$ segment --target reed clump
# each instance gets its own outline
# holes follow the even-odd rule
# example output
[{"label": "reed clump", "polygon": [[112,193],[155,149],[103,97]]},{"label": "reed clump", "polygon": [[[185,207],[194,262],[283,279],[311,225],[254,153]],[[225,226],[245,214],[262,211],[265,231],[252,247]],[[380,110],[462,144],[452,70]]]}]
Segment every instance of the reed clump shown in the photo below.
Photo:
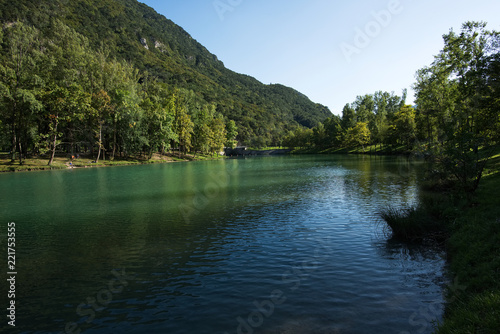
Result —
[{"label": "reed clump", "polygon": [[383,222],[387,224],[387,233],[391,235],[392,238],[411,241],[419,241],[429,239],[429,240],[444,241],[447,235],[447,229],[446,224],[439,217],[435,217],[428,209],[421,206],[399,207],[390,207],[382,208],[379,212],[379,216]]}]

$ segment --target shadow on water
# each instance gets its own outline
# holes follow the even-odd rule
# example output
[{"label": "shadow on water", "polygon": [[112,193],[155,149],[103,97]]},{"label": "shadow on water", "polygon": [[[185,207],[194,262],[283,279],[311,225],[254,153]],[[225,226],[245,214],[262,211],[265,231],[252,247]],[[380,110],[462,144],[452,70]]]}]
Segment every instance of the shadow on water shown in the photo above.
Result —
[{"label": "shadow on water", "polygon": [[[239,333],[331,333],[406,332],[431,333],[433,320],[441,316],[442,288],[446,283],[442,251],[385,238],[373,222],[376,208],[387,203],[404,204],[415,200],[418,179],[413,165],[397,159],[376,157],[340,157],[310,156],[242,159],[218,162],[136,167],[46,174],[4,177],[3,185],[11,189],[9,196],[0,193],[0,207],[8,218],[18,224],[20,270],[18,302],[23,304],[23,313],[19,315],[19,327],[26,331],[61,332],[68,323],[74,322],[86,333]],[[127,272],[127,285],[109,285],[116,277],[112,270]],[[102,306],[89,321],[95,299]],[[188,218],[180,209],[186,207],[194,209]]]},{"label": "shadow on water", "polygon": [[[393,266],[397,266],[403,278],[401,282],[403,292],[407,289],[411,289],[416,288],[422,290],[420,302],[415,302],[415,308],[407,313],[408,317],[406,330],[401,330],[401,334],[418,333],[431,333],[441,321],[444,310],[444,293],[454,284],[452,278],[448,276],[445,247],[437,243],[429,243],[425,244],[417,242],[404,241],[391,237],[379,241],[376,248],[380,256],[390,261]],[[393,300],[396,304],[402,301],[397,299]]]}]

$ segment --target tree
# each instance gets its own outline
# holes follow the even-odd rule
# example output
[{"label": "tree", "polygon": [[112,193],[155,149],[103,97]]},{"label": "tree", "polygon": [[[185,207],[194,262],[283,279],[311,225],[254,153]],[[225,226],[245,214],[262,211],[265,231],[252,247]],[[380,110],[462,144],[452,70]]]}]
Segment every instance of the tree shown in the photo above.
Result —
[{"label": "tree", "polygon": [[169,145],[170,141],[176,138],[174,134],[173,127],[174,116],[167,107],[166,100],[161,99],[161,96],[155,95],[147,96],[147,94],[140,105],[144,112],[144,120],[145,134],[149,148],[149,158],[151,159],[154,152],[159,150],[161,148],[162,152]]},{"label": "tree", "polygon": [[206,153],[210,151],[210,142],[212,135],[212,130],[210,127],[210,123],[211,123],[215,113],[215,105],[205,105],[199,109],[194,118],[194,147],[195,151],[199,151],[202,153]]},{"label": "tree", "polygon": [[419,124],[419,129],[425,130],[429,149],[433,144],[442,143],[447,139],[447,135],[453,131],[447,130],[454,127],[453,111],[456,107],[455,102],[457,94],[457,85],[450,79],[448,74],[444,72],[438,67],[427,67],[417,72],[417,81],[414,87],[416,93],[417,113],[417,117]]},{"label": "tree", "polygon": [[[489,70],[495,63],[491,61],[498,55],[500,46],[500,33],[485,30],[486,24],[481,22],[467,22],[462,27],[462,32],[458,35],[452,30],[444,37],[444,48],[436,57],[431,66],[418,73],[418,81],[415,86],[417,93],[417,98],[421,112],[429,118],[442,119],[441,127],[443,134],[440,146],[435,149],[437,160],[444,173],[453,175],[467,193],[473,193],[478,187],[486,161],[484,148],[490,146],[493,139],[489,134],[498,129],[498,105],[491,98],[488,85],[491,81],[491,74]],[[430,135],[431,120],[428,123]]]},{"label": "tree", "polygon": [[46,150],[51,151],[48,165],[50,166],[54,159],[57,147],[61,142],[59,138],[62,136],[61,125],[67,127],[72,121],[76,121],[79,116],[89,110],[90,104],[90,96],[82,91],[81,87],[73,84],[68,88],[57,86],[50,90],[43,92],[41,99],[44,105],[44,111],[43,115],[48,121],[48,129],[47,133],[40,131],[40,140],[38,144],[42,149],[42,153]]},{"label": "tree", "polygon": [[313,130],[300,127],[294,130],[296,131],[289,131],[284,141],[284,145],[289,148],[306,148],[310,147],[313,143]]},{"label": "tree", "polygon": [[400,109],[400,111],[395,114],[392,120],[391,124],[389,128],[390,137],[394,143],[400,143],[405,144],[407,149],[411,149],[416,137],[416,132],[415,111],[413,107],[408,104]]},{"label": "tree", "polygon": [[95,161],[98,163],[101,155],[101,150],[105,155],[105,148],[103,140],[103,128],[105,124],[105,119],[112,109],[111,103],[111,99],[106,91],[102,90],[97,93],[92,95],[92,118],[93,122],[97,125],[95,132],[95,134],[98,150],[97,156]]},{"label": "tree", "polygon": [[356,119],[356,112],[354,108],[353,108],[348,104],[346,104],[343,109],[342,114],[342,121],[341,123],[342,127],[346,132],[349,128],[353,128],[356,124],[357,120]]},{"label": "tree", "polygon": [[[58,20],[51,19],[46,36],[47,40],[45,55],[41,61],[42,67],[41,74],[47,86],[40,94],[44,107],[43,118],[48,121],[47,125],[41,124],[42,128],[47,126],[47,132],[40,130],[40,138],[50,139],[47,147],[51,152],[48,164],[51,165],[54,159],[57,147],[62,142],[59,138],[67,132],[66,139],[72,141],[75,124],[79,120],[83,119],[84,115],[90,110],[90,94],[86,93],[82,87],[83,79],[82,73],[85,67],[89,47],[88,40]],[[43,146],[47,144],[42,140],[37,143],[43,152]],[[74,143],[72,142],[71,147],[73,156]]]},{"label": "tree", "polygon": [[2,117],[9,130],[11,139],[11,159],[15,162],[15,155],[17,151],[19,155],[19,162],[23,164],[23,155],[27,153],[28,139],[28,129],[32,126],[35,114],[43,108],[42,104],[37,97],[37,92],[42,86],[43,80],[38,76],[40,59],[43,55],[40,51],[41,40],[39,31],[35,28],[17,22],[8,27],[5,34],[4,39],[7,43],[3,51],[2,63],[0,65],[0,76],[2,112]]},{"label": "tree", "polygon": [[500,114],[499,110],[500,102],[500,52],[497,52],[488,57],[487,62],[487,66],[485,70],[485,78],[486,84],[482,93],[483,94],[483,98],[481,102],[483,109],[482,120],[488,120],[488,126],[480,125],[478,126],[484,131],[484,135],[492,141],[497,143],[500,142]]},{"label": "tree", "polygon": [[211,130],[210,143],[210,150],[212,154],[217,154],[224,149],[224,144],[227,139],[226,137],[227,135],[225,123],[222,114],[216,114],[212,119],[209,126]]},{"label": "tree", "polygon": [[335,115],[325,120],[324,124],[326,140],[328,146],[333,147],[340,147],[342,143],[344,133],[342,129],[341,120],[339,116]]},{"label": "tree", "polygon": [[328,145],[327,140],[327,135],[325,127],[323,123],[319,123],[316,127],[313,128],[313,138],[312,140],[314,145],[319,148],[323,148],[327,146]]},{"label": "tree", "polygon": [[234,120],[229,120],[226,124],[226,147],[233,148],[237,147],[237,142],[236,138],[238,135],[238,129]]},{"label": "tree", "polygon": [[368,127],[368,123],[364,122],[358,122],[355,127],[348,129],[346,136],[346,140],[347,146],[362,146],[364,153],[365,147],[370,141],[370,132]]},{"label": "tree", "polygon": [[173,126],[174,132],[176,136],[174,140],[178,143],[179,147],[179,156],[181,151],[187,153],[192,147],[192,136],[194,128],[194,124],[192,121],[191,116],[187,113],[186,106],[179,103],[179,90],[171,96],[168,106],[168,109],[173,113],[174,117],[174,122]]},{"label": "tree", "polygon": [[[114,160],[115,155],[119,146],[123,147],[127,146],[127,142],[136,142],[137,145],[145,140],[141,133],[142,128],[133,125],[134,133],[130,132],[130,124],[140,124],[143,116],[139,106],[141,103],[140,88],[138,83],[139,79],[139,72],[130,63],[113,60],[107,62],[105,76],[107,77],[106,82],[106,88],[109,93],[112,107],[107,121],[109,123],[111,140],[111,159]],[[149,94],[146,90],[146,99],[150,97],[155,108],[166,108],[166,92],[155,84],[147,86],[152,90]],[[165,122],[167,119],[158,119],[159,122]],[[167,130],[162,127],[162,132]]]},{"label": "tree", "polygon": [[366,95],[357,97],[355,102],[352,104],[355,110],[356,120],[358,122],[365,122],[369,123],[372,119],[375,111],[375,103],[373,95]]}]

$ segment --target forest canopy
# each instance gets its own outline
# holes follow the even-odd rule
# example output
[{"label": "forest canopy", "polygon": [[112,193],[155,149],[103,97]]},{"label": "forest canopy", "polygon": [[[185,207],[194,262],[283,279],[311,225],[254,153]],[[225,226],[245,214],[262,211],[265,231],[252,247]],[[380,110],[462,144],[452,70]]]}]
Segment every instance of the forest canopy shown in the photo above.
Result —
[{"label": "forest canopy", "polygon": [[[301,93],[282,85],[265,85],[253,78],[230,71],[217,58],[196,41],[184,30],[149,7],[134,0],[43,0],[39,1],[19,0],[15,1],[0,1],[0,19],[2,24],[0,57],[1,73],[1,148],[23,156],[53,151],[55,147],[62,151],[84,149],[96,154],[103,149],[109,154],[132,154],[140,152],[154,152],[170,148],[185,150],[224,146],[203,143],[202,118],[215,133],[209,136],[212,140],[223,137],[224,131],[218,128],[221,124],[234,126],[238,129],[236,137],[225,140],[258,147],[279,145],[285,133],[291,130],[315,126],[332,114],[325,106],[314,103]],[[158,128],[163,134],[159,140]]]}]

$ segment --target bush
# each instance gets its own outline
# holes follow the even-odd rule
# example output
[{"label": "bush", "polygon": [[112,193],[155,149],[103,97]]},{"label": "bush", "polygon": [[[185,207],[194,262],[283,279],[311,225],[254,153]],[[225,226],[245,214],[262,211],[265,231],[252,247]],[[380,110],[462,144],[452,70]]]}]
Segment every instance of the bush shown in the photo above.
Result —
[{"label": "bush", "polygon": [[446,231],[445,224],[431,215],[428,210],[423,208],[420,206],[412,206],[414,207],[399,208],[389,207],[379,210],[379,217],[387,224],[390,229],[392,237],[404,240],[414,241],[427,239],[442,240],[446,239]]}]

